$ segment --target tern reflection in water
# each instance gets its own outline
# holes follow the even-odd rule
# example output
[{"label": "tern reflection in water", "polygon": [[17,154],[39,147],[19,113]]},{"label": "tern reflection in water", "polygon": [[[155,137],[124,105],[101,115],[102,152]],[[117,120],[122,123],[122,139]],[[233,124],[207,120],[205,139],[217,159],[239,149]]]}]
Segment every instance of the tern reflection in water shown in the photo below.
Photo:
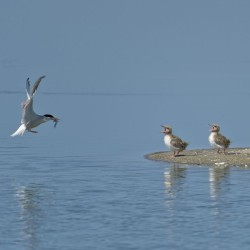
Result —
[{"label": "tern reflection in water", "polygon": [[230,167],[226,166],[228,167],[210,167],[209,170],[209,175],[210,191],[210,195],[212,200],[216,200],[219,194],[222,189],[222,180],[226,181],[228,177],[230,171]]},{"label": "tern reflection in water", "polygon": [[37,249],[38,245],[39,228],[40,228],[43,222],[43,214],[42,203],[45,198],[43,194],[42,186],[36,185],[31,185],[29,186],[20,186],[16,192],[16,196],[20,206],[20,220],[23,224],[23,229],[21,233],[22,241],[27,245],[28,249]]},{"label": "tern reflection in water", "polygon": [[174,164],[171,168],[166,169],[164,173],[164,183],[166,192],[171,198],[171,196],[175,196],[182,188],[183,180],[185,179],[186,171],[187,168],[186,167],[182,167]]}]

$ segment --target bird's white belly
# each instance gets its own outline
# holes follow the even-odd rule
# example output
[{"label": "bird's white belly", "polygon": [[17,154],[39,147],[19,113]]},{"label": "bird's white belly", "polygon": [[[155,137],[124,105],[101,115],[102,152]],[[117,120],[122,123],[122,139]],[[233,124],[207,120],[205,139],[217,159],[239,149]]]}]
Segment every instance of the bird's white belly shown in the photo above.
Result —
[{"label": "bird's white belly", "polygon": [[209,139],[209,141],[212,147],[223,148],[223,147],[217,144],[216,145],[215,138],[216,134],[215,133],[211,133],[208,139]]},{"label": "bird's white belly", "polygon": [[170,147],[168,148],[172,151],[177,150],[177,148],[172,146],[171,143],[171,139],[172,139],[169,135],[165,135],[164,138],[164,142],[167,147]]},{"label": "bird's white belly", "polygon": [[29,130],[30,129],[34,128],[45,122],[42,118],[41,116],[37,115],[33,117],[31,117],[33,118],[28,121],[26,121],[26,126]]}]

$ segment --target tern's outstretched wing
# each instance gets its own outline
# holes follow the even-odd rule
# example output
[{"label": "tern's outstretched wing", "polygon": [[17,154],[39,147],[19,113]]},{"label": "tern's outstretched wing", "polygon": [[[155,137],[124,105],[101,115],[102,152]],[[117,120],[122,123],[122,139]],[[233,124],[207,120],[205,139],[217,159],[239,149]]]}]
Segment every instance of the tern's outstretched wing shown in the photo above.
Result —
[{"label": "tern's outstretched wing", "polygon": [[46,77],[45,76],[41,76],[41,78],[40,76],[34,84],[32,92],[32,96],[35,94],[42,79]]},{"label": "tern's outstretched wing", "polygon": [[26,124],[31,120],[33,119],[38,115],[34,112],[33,107],[33,97],[36,92],[41,81],[45,76],[42,76],[38,78],[33,87],[32,93],[30,90],[30,85],[29,78],[27,79],[26,84],[26,89],[27,97],[26,101],[22,103],[22,107],[23,109],[21,122],[22,124]]},{"label": "tern's outstretched wing", "polygon": [[31,98],[32,99],[27,98],[27,99],[22,105],[23,110],[22,111],[22,116],[21,123],[23,124],[27,124],[27,122],[31,120],[35,115],[36,117],[36,114],[33,109],[33,99]]},{"label": "tern's outstretched wing", "polygon": [[26,89],[27,99],[31,99],[30,89],[30,85],[29,78],[27,78],[26,83]]}]

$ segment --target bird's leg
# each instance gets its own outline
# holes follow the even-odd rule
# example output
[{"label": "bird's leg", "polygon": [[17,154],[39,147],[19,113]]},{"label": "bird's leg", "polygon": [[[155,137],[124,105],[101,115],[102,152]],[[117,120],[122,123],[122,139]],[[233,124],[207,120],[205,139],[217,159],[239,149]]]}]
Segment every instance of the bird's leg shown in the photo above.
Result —
[{"label": "bird's leg", "polygon": [[176,151],[174,151],[174,157],[176,157],[179,153],[181,151],[178,150]]},{"label": "bird's leg", "polygon": [[34,133],[38,133],[38,131],[30,130],[29,131],[29,132]]}]

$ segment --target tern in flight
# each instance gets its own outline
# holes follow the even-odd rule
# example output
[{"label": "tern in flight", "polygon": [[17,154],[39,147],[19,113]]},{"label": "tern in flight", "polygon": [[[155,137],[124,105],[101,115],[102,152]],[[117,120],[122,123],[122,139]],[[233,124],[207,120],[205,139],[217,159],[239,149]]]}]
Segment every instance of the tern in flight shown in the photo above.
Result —
[{"label": "tern in flight", "polygon": [[11,136],[23,135],[25,131],[31,132],[34,133],[38,133],[38,132],[31,129],[35,128],[41,124],[51,120],[54,122],[54,126],[55,128],[59,119],[49,114],[41,115],[35,113],[33,109],[33,97],[36,92],[41,81],[45,76],[42,76],[37,79],[33,87],[32,93],[30,90],[30,85],[29,78],[27,79],[26,84],[26,89],[27,97],[26,101],[22,103],[22,115],[21,124],[17,131],[12,134]]}]

